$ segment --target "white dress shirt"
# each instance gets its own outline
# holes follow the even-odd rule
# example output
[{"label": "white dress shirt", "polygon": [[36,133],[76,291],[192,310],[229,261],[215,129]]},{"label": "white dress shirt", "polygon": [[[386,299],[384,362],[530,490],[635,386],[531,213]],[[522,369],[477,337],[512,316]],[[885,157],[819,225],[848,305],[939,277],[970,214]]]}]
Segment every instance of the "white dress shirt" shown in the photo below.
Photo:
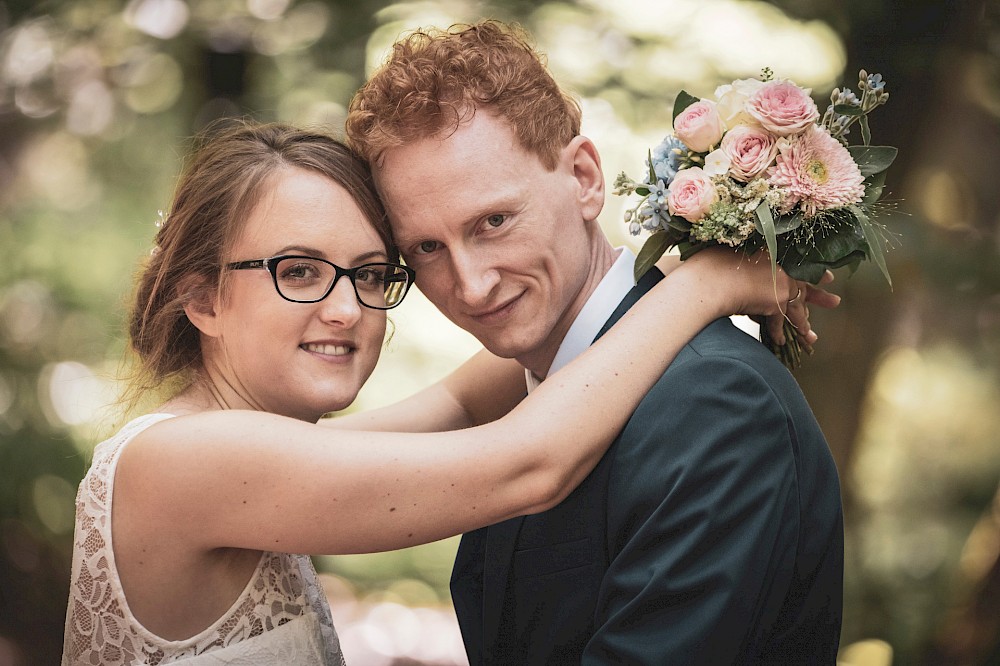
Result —
[{"label": "white dress shirt", "polygon": [[[604,325],[627,294],[635,285],[633,273],[636,257],[628,247],[618,248],[619,256],[608,272],[591,295],[567,332],[559,347],[546,376],[550,375],[566,365],[590,346]],[[527,389],[529,393],[543,381],[526,368],[525,372]]]}]

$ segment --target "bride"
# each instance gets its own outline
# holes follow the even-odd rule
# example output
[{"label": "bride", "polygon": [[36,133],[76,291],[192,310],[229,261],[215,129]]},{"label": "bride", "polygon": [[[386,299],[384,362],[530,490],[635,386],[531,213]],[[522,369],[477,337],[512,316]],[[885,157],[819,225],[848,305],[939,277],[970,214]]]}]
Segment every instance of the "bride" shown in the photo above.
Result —
[{"label": "bride", "polygon": [[[413,546],[552,507],[586,477],[643,396],[684,343],[710,321],[733,312],[780,315],[768,261],[740,268],[753,279],[733,280],[740,259],[731,253],[704,252],[677,268],[586,353],[525,398],[522,367],[483,351],[437,385],[410,401],[422,418],[406,424],[410,433],[349,431],[319,419],[350,404],[374,368],[384,339],[387,310],[401,303],[415,275],[399,263],[383,211],[363,163],[330,137],[281,125],[243,124],[203,141],[183,172],[170,213],[140,278],[129,326],[131,345],[146,373],[132,384],[131,396],[143,401],[167,387],[176,387],[155,411],[135,419],[96,447],[92,466],[80,486],[63,664],[343,664],[330,612],[307,554],[363,553]],[[791,297],[803,286],[780,273],[776,292]],[[809,332],[801,298],[792,319]]]}]

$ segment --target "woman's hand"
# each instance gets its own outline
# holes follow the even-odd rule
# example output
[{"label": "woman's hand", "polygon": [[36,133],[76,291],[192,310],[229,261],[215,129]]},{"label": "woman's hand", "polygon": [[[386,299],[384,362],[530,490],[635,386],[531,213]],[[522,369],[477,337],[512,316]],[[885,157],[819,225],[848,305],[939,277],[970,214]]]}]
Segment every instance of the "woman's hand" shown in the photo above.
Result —
[{"label": "woman's hand", "polygon": [[[782,345],[786,343],[783,325],[786,317],[795,329],[802,346],[810,350],[819,337],[811,328],[809,320],[809,305],[831,309],[837,307],[841,300],[840,296],[827,291],[821,287],[828,284],[834,280],[834,274],[827,269],[817,286],[803,281],[791,281],[796,287],[796,295],[786,303],[783,313],[766,315],[759,323],[766,327],[772,339]],[[779,267],[779,273],[785,274]]]},{"label": "woman's hand", "polygon": [[740,251],[717,247],[701,251],[684,261],[676,270],[697,271],[700,280],[708,281],[712,286],[705,293],[718,295],[722,312],[751,315],[767,329],[773,339],[782,345],[786,342],[783,327],[785,317],[798,331],[797,335],[803,345],[809,347],[818,339],[809,322],[809,305],[827,308],[836,307],[840,302],[840,297],[821,288],[834,280],[833,274],[828,270],[817,286],[791,278],[779,267],[774,275],[768,255],[763,251],[749,258]]}]

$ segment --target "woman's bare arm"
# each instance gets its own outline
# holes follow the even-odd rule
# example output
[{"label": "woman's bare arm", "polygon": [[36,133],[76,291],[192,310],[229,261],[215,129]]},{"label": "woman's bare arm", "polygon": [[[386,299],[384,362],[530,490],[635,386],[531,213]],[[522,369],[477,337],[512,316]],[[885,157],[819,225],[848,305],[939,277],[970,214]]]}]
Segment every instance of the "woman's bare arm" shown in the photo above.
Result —
[{"label": "woman's bare arm", "polygon": [[[647,391],[686,342],[711,321],[734,310],[769,312],[775,308],[769,264],[747,265],[724,253],[702,253],[702,259],[688,261],[655,287],[591,348],[551,377],[506,416],[486,425],[451,432],[406,434],[334,430],[270,414],[255,412],[219,411],[178,417],[157,423],[139,435],[123,452],[116,480],[116,528],[152,530],[166,538],[183,539],[198,551],[226,547],[306,553],[343,553],[381,551],[428,542],[522,514],[542,511],[558,503],[589,473]],[[752,287],[735,298],[728,285],[734,278],[733,269],[753,272]],[[777,288],[785,302],[795,294],[797,285],[781,273]]]},{"label": "woman's bare arm", "polygon": [[[340,429],[411,432],[433,432],[459,429],[487,423],[508,413],[525,395],[524,370],[516,361],[497,358],[484,349],[443,380],[393,405],[321,421],[324,426]],[[804,292],[803,307],[790,313],[790,319],[799,329],[802,340],[811,345],[817,338],[808,321],[808,304],[831,309],[839,303],[840,298],[820,288],[799,283]],[[758,317],[776,340],[783,341],[784,313]],[[664,254],[655,265],[664,275],[668,275],[682,264],[678,254]],[[827,284],[833,277],[829,274],[822,283]]]},{"label": "woman's bare arm", "polygon": [[401,401],[385,407],[322,420],[321,425],[335,429],[406,432],[437,432],[461,429],[491,422],[509,412],[526,394],[524,369],[516,360],[498,358],[486,350],[482,350],[440,381]]}]

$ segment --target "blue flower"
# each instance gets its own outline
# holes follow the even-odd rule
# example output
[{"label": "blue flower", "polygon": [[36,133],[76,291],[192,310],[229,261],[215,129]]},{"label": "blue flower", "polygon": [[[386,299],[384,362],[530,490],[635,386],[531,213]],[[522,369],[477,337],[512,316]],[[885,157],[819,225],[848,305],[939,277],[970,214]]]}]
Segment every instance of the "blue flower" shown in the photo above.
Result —
[{"label": "blue flower", "polygon": [[851,89],[846,88],[843,90],[838,92],[835,103],[841,105],[860,106],[861,101]]},{"label": "blue flower", "polygon": [[647,202],[639,209],[639,216],[645,219],[656,218],[660,216],[663,210],[661,206],[652,202]]},{"label": "blue flower", "polygon": [[648,184],[649,194],[649,201],[661,208],[665,204],[667,195],[667,187],[662,179],[658,179],[655,184]]},{"label": "blue flower", "polygon": [[880,92],[885,88],[885,83],[882,78],[882,74],[872,74],[867,76],[867,84],[869,89],[874,92]]},{"label": "blue flower", "polygon": [[658,180],[667,185],[671,182],[681,167],[681,156],[687,153],[687,147],[673,135],[668,135],[660,144],[651,151],[652,167]]}]

